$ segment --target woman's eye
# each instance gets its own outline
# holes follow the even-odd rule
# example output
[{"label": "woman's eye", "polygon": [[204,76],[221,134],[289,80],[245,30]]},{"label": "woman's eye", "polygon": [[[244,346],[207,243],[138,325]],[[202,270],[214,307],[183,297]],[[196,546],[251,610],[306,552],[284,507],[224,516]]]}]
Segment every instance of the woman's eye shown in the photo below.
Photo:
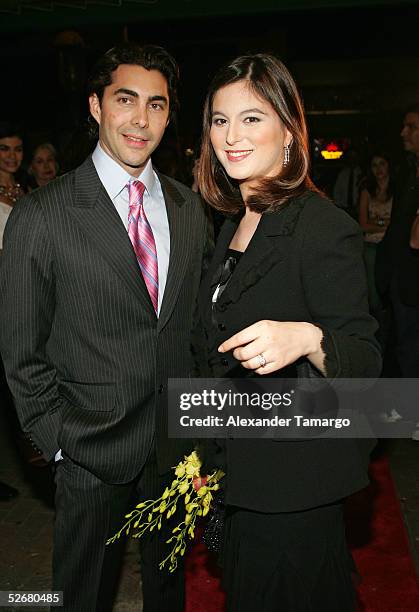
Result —
[{"label": "woman's eye", "polygon": [[222,118],[214,118],[213,121],[213,125],[220,126],[225,124],[226,122],[226,120]]},{"label": "woman's eye", "polygon": [[256,123],[260,121],[259,117],[251,116],[250,117],[246,117],[244,121],[246,122],[244,123]]}]

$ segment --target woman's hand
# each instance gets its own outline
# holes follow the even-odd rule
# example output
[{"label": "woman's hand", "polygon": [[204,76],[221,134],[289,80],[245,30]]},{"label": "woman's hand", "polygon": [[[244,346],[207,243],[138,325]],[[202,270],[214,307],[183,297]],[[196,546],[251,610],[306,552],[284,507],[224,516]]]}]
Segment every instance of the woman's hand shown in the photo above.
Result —
[{"label": "woman's hand", "polygon": [[285,322],[262,320],[242,330],[224,342],[217,350],[222,353],[232,351],[234,358],[241,362],[242,367],[253,370],[258,374],[267,374],[281,369],[288,365],[293,363],[302,356],[306,356],[321,373],[325,374],[324,363],[324,354],[321,348],[321,343],[323,336],[321,329],[311,323],[303,322]]}]

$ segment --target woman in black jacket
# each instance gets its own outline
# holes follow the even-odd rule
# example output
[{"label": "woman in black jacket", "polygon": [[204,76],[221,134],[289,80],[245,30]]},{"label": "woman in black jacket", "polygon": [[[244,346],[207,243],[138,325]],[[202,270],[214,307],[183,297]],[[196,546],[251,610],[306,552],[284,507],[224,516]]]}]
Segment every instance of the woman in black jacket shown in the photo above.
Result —
[{"label": "woman in black jacket", "polygon": [[[201,291],[200,307],[207,340],[208,361],[213,377],[293,377],[300,376],[338,378],[379,376],[381,360],[374,334],[377,325],[368,312],[366,283],[362,255],[362,236],[354,221],[319,194],[308,176],[309,154],[303,107],[294,82],[286,67],[272,55],[241,56],[218,73],[210,88],[204,112],[203,142],[200,163],[200,190],[204,200],[228,216],[219,237],[214,257]],[[351,578],[352,562],[345,542],[341,499],[368,484],[367,470],[370,440],[335,439],[285,440],[228,439],[225,443],[227,513],[223,554],[224,578],[229,612],[274,612],[353,612],[355,602]]]}]

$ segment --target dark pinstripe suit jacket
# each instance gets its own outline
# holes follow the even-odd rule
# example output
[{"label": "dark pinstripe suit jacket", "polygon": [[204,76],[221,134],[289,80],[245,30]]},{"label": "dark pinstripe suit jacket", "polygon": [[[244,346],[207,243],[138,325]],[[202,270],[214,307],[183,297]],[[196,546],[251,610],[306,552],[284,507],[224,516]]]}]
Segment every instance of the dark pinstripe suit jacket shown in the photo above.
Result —
[{"label": "dark pinstripe suit jacket", "polygon": [[20,200],[13,210],[6,228],[1,266],[0,303],[1,322],[0,345],[8,380],[22,425],[49,460],[58,449],[108,482],[127,482],[137,475],[146,460],[156,432],[157,454],[161,472],[176,463],[185,449],[166,437],[166,386],[168,377],[188,376],[191,365],[190,337],[206,242],[207,219],[200,199],[186,187],[164,176],[160,177],[167,208],[171,238],[171,252],[167,283],[160,315],[157,319],[126,231],[95,170],[89,157],[79,168]]}]

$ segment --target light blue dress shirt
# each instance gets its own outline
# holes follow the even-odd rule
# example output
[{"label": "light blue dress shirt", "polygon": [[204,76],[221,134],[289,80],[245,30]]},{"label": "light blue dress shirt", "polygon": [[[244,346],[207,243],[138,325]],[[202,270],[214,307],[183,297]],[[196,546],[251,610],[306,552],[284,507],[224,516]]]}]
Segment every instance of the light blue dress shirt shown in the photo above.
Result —
[{"label": "light blue dress shirt", "polygon": [[159,288],[158,295],[158,314],[159,314],[166,284],[170,257],[170,233],[166,207],[160,182],[157,175],[152,167],[151,160],[148,161],[144,169],[139,177],[133,177],[108,155],[98,143],[92,157],[93,162],[99,177],[103,185],[114,205],[127,231],[128,231],[129,195],[127,186],[130,181],[139,180],[145,185],[145,189],[143,201],[144,210],[153,232],[157,252]]}]

